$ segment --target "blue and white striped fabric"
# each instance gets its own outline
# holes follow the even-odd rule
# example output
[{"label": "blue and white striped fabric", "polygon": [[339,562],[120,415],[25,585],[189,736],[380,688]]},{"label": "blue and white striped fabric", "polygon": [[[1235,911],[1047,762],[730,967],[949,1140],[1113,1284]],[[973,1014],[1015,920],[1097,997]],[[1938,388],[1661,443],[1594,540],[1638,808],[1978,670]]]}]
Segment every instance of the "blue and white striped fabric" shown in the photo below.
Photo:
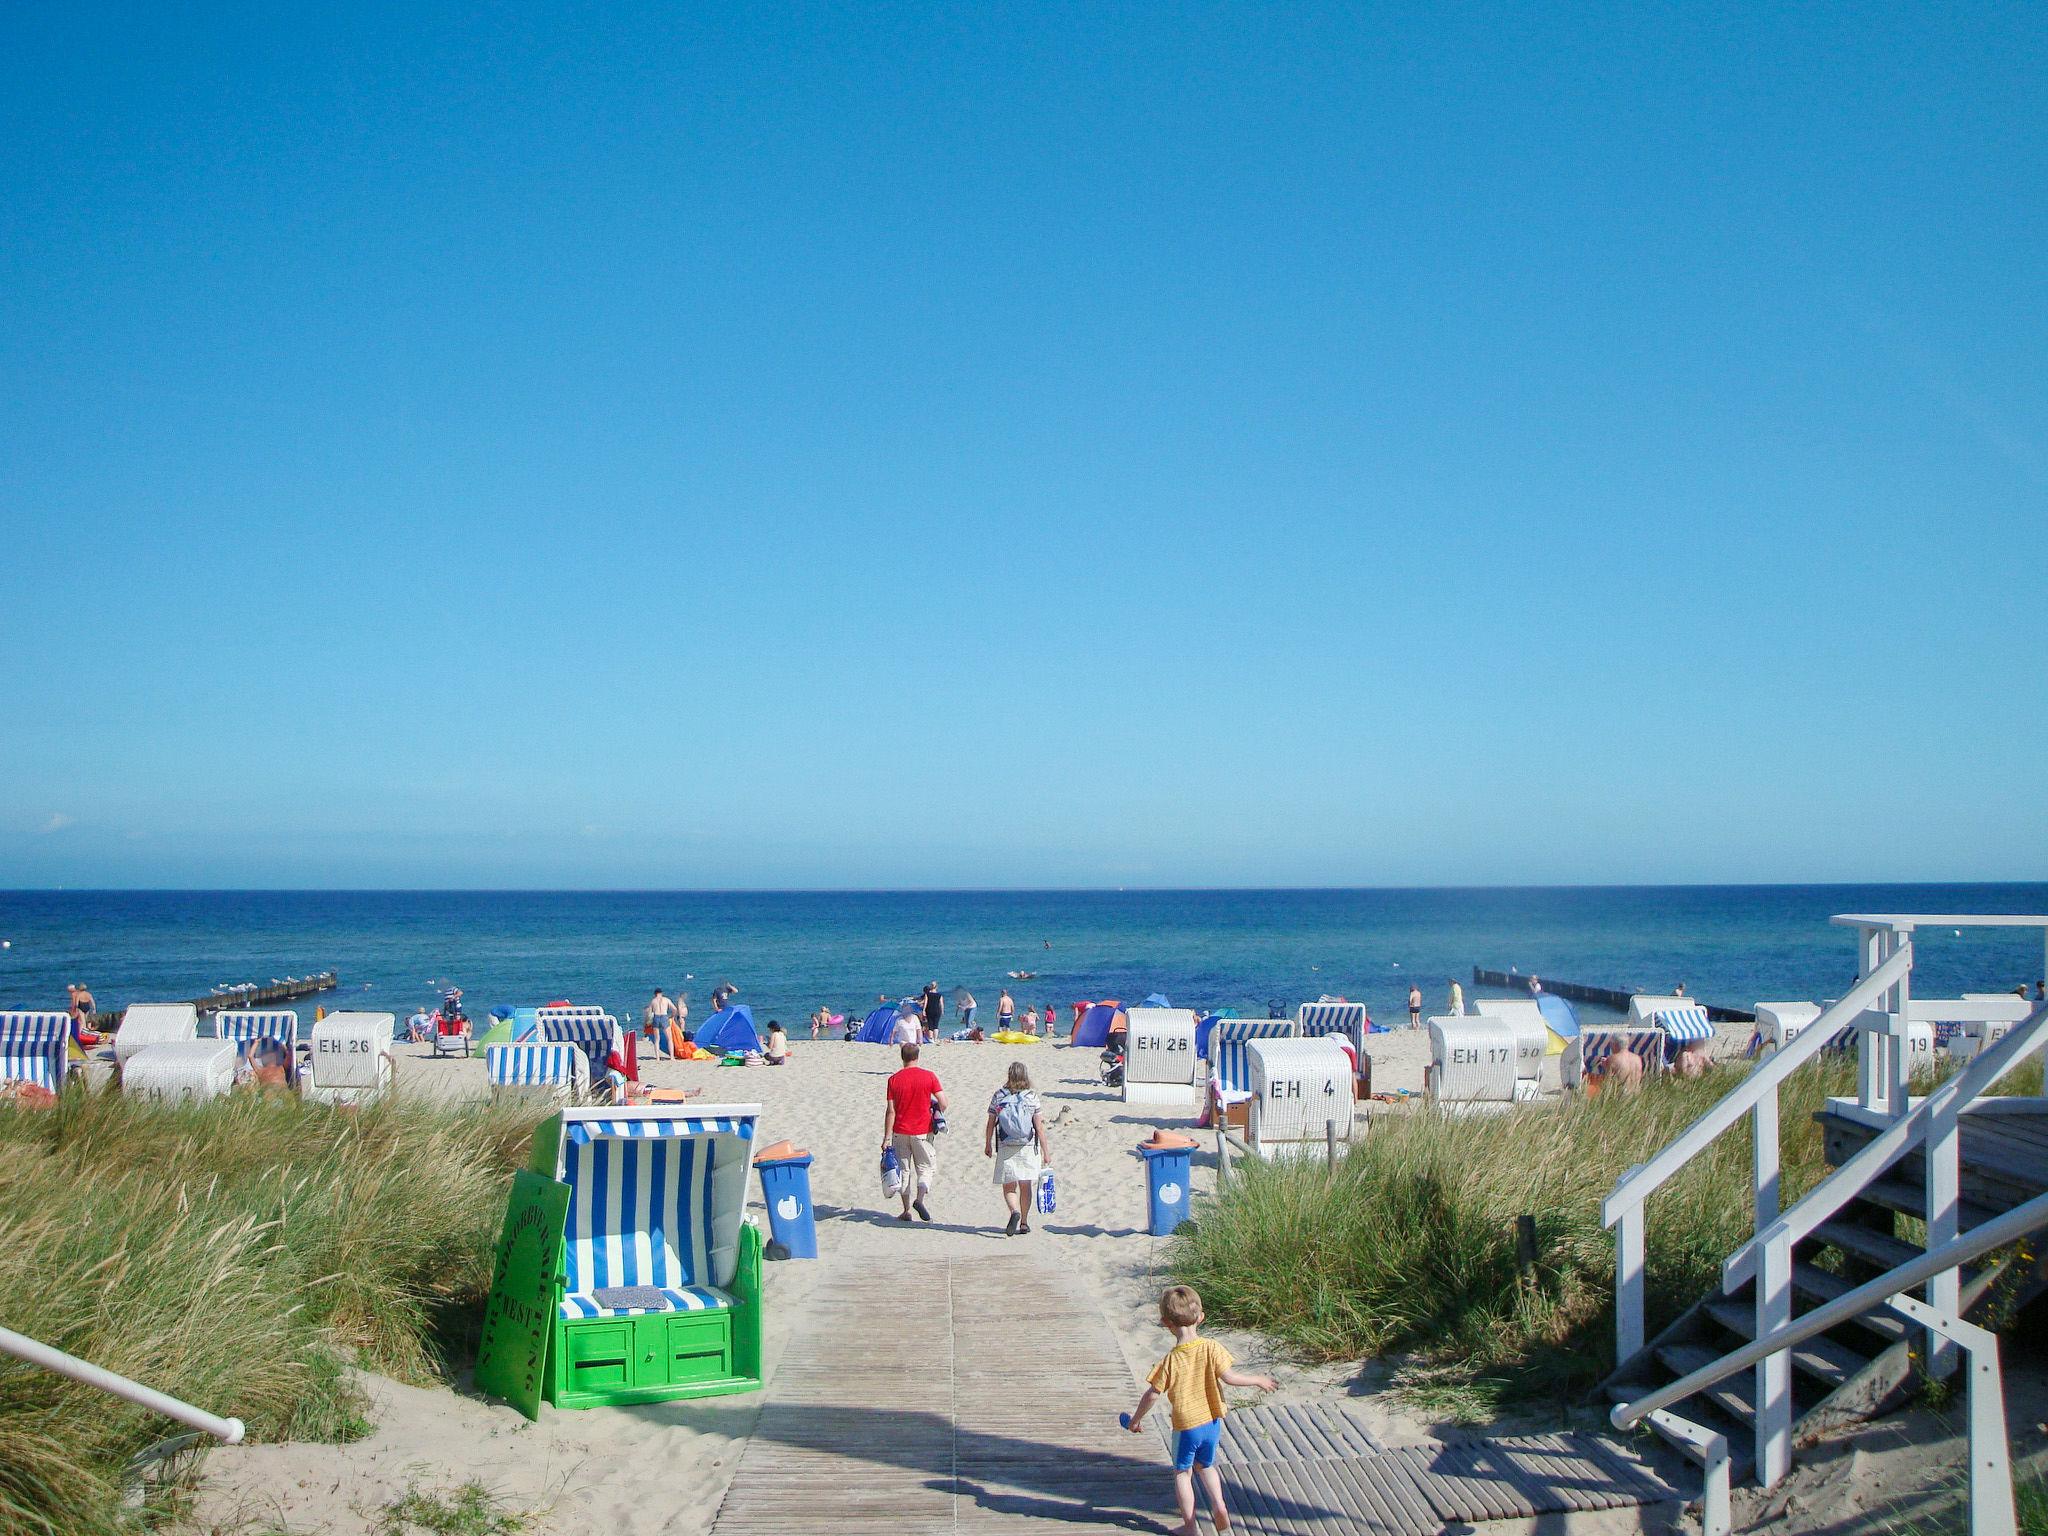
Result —
[{"label": "blue and white striped fabric", "polygon": [[592,1017],[605,1015],[607,1011],[602,1005],[583,1005],[561,1004],[559,1005],[542,1005],[534,1010],[537,1017]]},{"label": "blue and white striped fabric", "polygon": [[588,1294],[568,1294],[560,1304],[559,1315],[565,1319],[605,1318],[645,1315],[653,1311],[716,1311],[730,1309],[734,1304],[733,1296],[724,1291],[710,1286],[691,1286],[678,1288],[657,1287],[665,1305],[659,1309],[645,1306],[605,1307]]},{"label": "blue and white striped fabric", "polygon": [[570,1042],[580,1047],[588,1059],[593,1081],[605,1073],[607,1059],[619,1034],[617,1020],[609,1014],[560,1014],[543,1011],[537,1017],[542,1040],[553,1042]]},{"label": "blue and white striped fabric", "polygon": [[1218,1019],[1209,1036],[1209,1059],[1212,1087],[1227,1096],[1244,1096],[1250,1093],[1247,1042],[1255,1039],[1294,1038],[1299,1033],[1296,1021],[1288,1019]]},{"label": "blue and white striped fabric", "polygon": [[1672,1042],[1684,1043],[1715,1038],[1716,1031],[1704,1007],[1688,1007],[1658,1011],[1655,1016],[1655,1022]]},{"label": "blue and white striped fabric", "polygon": [[[683,1132],[686,1121],[636,1120],[570,1122],[562,1150],[562,1179],[572,1190],[565,1225],[567,1276],[562,1316],[582,1317],[683,1309],[686,1297],[713,1295],[714,1202],[713,1179],[722,1158],[745,1161],[754,1121],[708,1121],[705,1133]],[[630,1285],[660,1290],[669,1307],[604,1308],[590,1293]],[[711,1126],[734,1128],[721,1136]]]},{"label": "blue and white striped fabric", "polygon": [[61,1090],[68,1063],[68,1044],[72,1025],[68,1013],[52,1011],[0,1013],[0,1082],[25,1082],[56,1092]]},{"label": "blue and white striped fabric", "polygon": [[1363,1054],[1368,1020],[1366,1007],[1363,1003],[1325,1001],[1301,1004],[1297,1011],[1298,1034],[1304,1038],[1317,1038],[1329,1035],[1339,1035],[1350,1041],[1356,1051]]},{"label": "blue and white striped fabric", "polygon": [[605,1120],[576,1119],[566,1127],[565,1134],[569,1144],[584,1145],[598,1137],[639,1138],[672,1138],[726,1134],[752,1140],[756,1123],[753,1118],[637,1118]]},{"label": "blue and white striped fabric", "polygon": [[260,1040],[274,1040],[283,1046],[288,1060],[293,1053],[299,1026],[298,1014],[290,1010],[225,1010],[214,1015],[215,1038],[237,1042],[239,1055],[247,1057],[249,1045]]},{"label": "blue and white striped fabric", "polygon": [[581,1058],[579,1047],[569,1044],[529,1043],[495,1043],[485,1050],[487,1078],[493,1087],[555,1086],[572,1087],[577,1083],[576,1067]]},{"label": "blue and white striped fabric", "polygon": [[1660,1027],[1642,1028],[1583,1025],[1578,1042],[1585,1076],[1598,1076],[1605,1072],[1609,1057],[1616,1051],[1625,1048],[1643,1060],[1646,1071],[1657,1071],[1663,1061],[1663,1048],[1667,1038]]}]

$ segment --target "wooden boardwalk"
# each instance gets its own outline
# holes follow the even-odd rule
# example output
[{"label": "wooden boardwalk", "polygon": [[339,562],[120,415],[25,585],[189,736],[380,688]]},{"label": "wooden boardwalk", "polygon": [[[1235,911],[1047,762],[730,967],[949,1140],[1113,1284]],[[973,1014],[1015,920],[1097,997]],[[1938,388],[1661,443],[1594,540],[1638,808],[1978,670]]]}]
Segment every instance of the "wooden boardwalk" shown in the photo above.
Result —
[{"label": "wooden boardwalk", "polygon": [[[1165,1434],[1123,1434],[1115,1418],[1138,1394],[1112,1333],[1096,1307],[1075,1300],[1057,1272],[1032,1257],[923,1259],[824,1276],[776,1375],[713,1526],[713,1536],[776,1536],[825,1528],[851,1536],[1006,1536],[1058,1528],[1075,1535],[1174,1529]],[[1338,1406],[1263,1404],[1229,1414],[1220,1459],[1236,1526],[1248,1536],[1417,1536],[1491,1519],[1679,1500],[1684,1496],[1623,1447],[1599,1437],[1561,1434],[1387,1450]]]}]

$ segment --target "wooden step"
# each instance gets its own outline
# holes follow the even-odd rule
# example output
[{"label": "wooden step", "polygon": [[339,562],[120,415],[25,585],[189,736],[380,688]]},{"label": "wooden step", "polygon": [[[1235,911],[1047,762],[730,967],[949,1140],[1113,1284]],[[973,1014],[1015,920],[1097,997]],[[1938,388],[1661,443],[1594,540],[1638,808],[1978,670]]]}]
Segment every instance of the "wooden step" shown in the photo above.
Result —
[{"label": "wooden step", "polygon": [[[1818,1335],[1793,1348],[1790,1352],[1794,1370],[1833,1389],[1841,1386],[1869,1363],[1865,1356],[1825,1335]],[[1736,1338],[1746,1341],[1754,1337],[1754,1315],[1751,1305],[1741,1301],[1723,1299],[1707,1302],[1704,1307],[1705,1314]]]},{"label": "wooden step", "polygon": [[[1753,1373],[1749,1370],[1743,1370],[1698,1393],[1699,1399],[1712,1404],[1724,1414],[1746,1428],[1754,1425],[1754,1411],[1751,1396]],[[1723,1354],[1699,1345],[1675,1344],[1662,1347],[1655,1352],[1657,1360],[1676,1377],[1688,1375],[1723,1358]]]},{"label": "wooden step", "polygon": [[[1855,1283],[1833,1273],[1803,1262],[1794,1262],[1791,1277],[1794,1291],[1824,1303],[1835,1300],[1855,1289]],[[1907,1326],[1902,1318],[1888,1309],[1881,1308],[1877,1311],[1860,1314],[1855,1324],[1891,1340],[1904,1337]]]},{"label": "wooden step", "polygon": [[1832,1244],[1853,1256],[1888,1271],[1921,1256],[1925,1250],[1888,1234],[1841,1219],[1820,1223],[1813,1232],[1814,1239]]},{"label": "wooden step", "polygon": [[[1914,1218],[1925,1218],[1925,1194],[1920,1184],[1900,1178],[1888,1177],[1874,1180],[1863,1188],[1856,1198],[1882,1208]],[[1959,1231],[1966,1232],[1990,1219],[1997,1213],[1990,1209],[1967,1201],[1959,1201],[1958,1208]]]},{"label": "wooden step", "polygon": [[[1734,1417],[1714,1403],[1711,1394],[1702,1394],[1673,1405],[1671,1411],[1678,1416],[1724,1435],[1729,1447],[1731,1479],[1739,1483],[1748,1473],[1753,1463],[1753,1422]],[[1619,1384],[1610,1381],[1603,1389],[1605,1396],[1615,1404],[1627,1403],[1641,1398],[1664,1382],[1650,1383],[1636,1380]],[[1690,1448],[1679,1446],[1689,1456]]]}]

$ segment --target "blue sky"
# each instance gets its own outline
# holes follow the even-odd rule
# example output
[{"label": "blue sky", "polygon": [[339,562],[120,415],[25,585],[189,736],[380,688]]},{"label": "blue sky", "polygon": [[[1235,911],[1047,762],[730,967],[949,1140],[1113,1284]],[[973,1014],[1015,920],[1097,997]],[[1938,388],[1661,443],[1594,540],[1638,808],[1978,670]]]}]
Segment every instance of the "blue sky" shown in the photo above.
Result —
[{"label": "blue sky", "polygon": [[2048,537],[2048,11],[2024,7],[851,6],[121,10],[46,4],[0,21],[0,643],[0,885],[956,886],[2038,878],[2048,861],[2048,645],[2041,620]]}]

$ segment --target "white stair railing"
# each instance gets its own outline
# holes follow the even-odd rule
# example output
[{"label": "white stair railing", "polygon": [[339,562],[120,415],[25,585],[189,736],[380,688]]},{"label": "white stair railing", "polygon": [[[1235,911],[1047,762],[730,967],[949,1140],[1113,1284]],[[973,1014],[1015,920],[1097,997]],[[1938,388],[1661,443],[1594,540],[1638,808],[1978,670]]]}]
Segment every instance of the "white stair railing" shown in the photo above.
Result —
[{"label": "white stair railing", "polygon": [[1890,1306],[1914,1322],[1940,1331],[1970,1355],[1968,1424],[1970,1476],[1971,1536],[2012,1536],[2015,1526],[1997,1336],[1968,1322],[1945,1315],[1904,1293],[2048,1225],[2048,1195],[2042,1195],[1987,1221],[1965,1234],[1924,1252],[1771,1333],[1752,1340],[1711,1363],[1611,1410],[1610,1419],[1619,1430],[1628,1428],[1725,1379],[1880,1306]]},{"label": "white stair railing", "polygon": [[[1792,1250],[1825,1216],[1789,1226],[1780,1220],[1779,1089],[1788,1078],[1850,1029],[1860,1033],[1858,1110],[1890,1135],[1890,1154],[1852,1160],[1826,1188],[1838,1209],[1920,1136],[1929,1144],[1928,1247],[1940,1248],[1957,1233],[1959,1114],[1965,1105],[2029,1052],[2028,1042],[1999,1042],[1961,1089],[1945,1095],[1912,1126],[1898,1126],[1915,1112],[1907,1097],[1914,932],[1918,928],[2048,928],[2048,916],[1846,915],[1831,921],[1859,930],[1859,980],[1797,1037],[1757,1065],[1745,1080],[1649,1161],[1625,1174],[1603,1204],[1603,1224],[1616,1232],[1616,1364],[1624,1369],[1644,1351],[1646,1202],[1653,1193],[1746,1116],[1751,1122],[1753,1169],[1753,1235],[1732,1258],[1723,1280],[1731,1289],[1755,1279],[1754,1339],[1779,1335],[1792,1323]],[[1759,1483],[1771,1487],[1790,1469],[1793,1401],[1789,1355],[1767,1350],[1755,1356],[1755,1460]],[[1928,1304],[1939,1316],[1958,1323],[1959,1279],[1952,1267],[1929,1284]],[[1953,1334],[1928,1324],[1930,1368],[1941,1370],[1953,1359]],[[2039,1032],[2039,1011],[2013,1034]]]},{"label": "white stair railing", "polygon": [[130,1402],[233,1445],[243,1440],[244,1426],[239,1418],[221,1418],[173,1397],[6,1328],[0,1326],[0,1351]]}]

